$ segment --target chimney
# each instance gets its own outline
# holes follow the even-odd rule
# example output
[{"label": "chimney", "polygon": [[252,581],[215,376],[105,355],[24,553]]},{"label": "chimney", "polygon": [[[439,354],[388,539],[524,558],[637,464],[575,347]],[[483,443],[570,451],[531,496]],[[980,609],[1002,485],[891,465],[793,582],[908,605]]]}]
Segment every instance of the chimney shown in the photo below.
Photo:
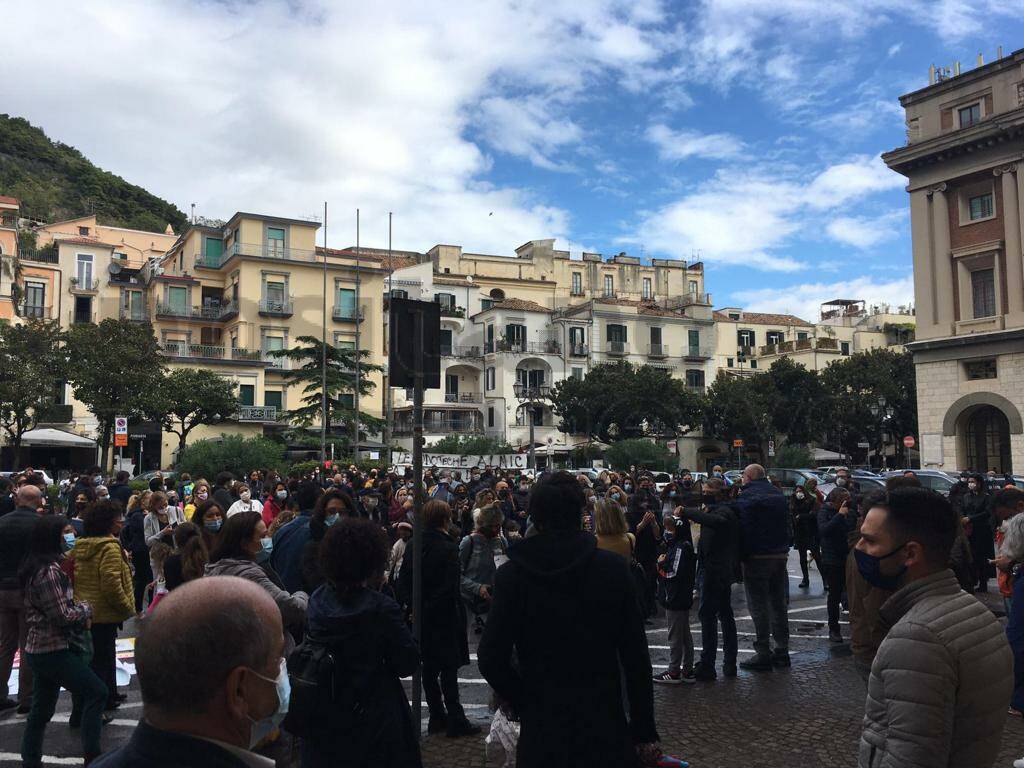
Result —
[{"label": "chimney", "polygon": [[936,69],[934,63],[929,67],[928,76],[928,81],[929,85],[935,84],[936,80]]},{"label": "chimney", "polygon": [[997,51],[997,59],[1000,60],[1003,58],[1003,49],[1002,45],[999,45]]},{"label": "chimney", "polygon": [[980,67],[984,65],[984,58],[983,53],[979,52],[977,56],[977,66]]},{"label": "chimney", "polygon": [[954,69],[953,76],[956,77],[960,76],[961,72],[961,63],[957,60],[954,65]]}]

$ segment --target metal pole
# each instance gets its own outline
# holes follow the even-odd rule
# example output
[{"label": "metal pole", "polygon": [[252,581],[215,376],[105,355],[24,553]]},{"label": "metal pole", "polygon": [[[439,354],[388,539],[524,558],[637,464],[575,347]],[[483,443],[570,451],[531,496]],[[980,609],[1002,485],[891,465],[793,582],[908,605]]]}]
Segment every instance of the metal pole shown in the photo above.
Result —
[{"label": "metal pole", "polygon": [[354,399],[353,436],[353,461],[358,460],[359,431],[360,401],[360,358],[361,354],[360,337],[361,316],[360,297],[360,212],[357,207],[356,214],[356,266],[355,289],[356,318],[355,339],[355,376]]},{"label": "metal pole", "polygon": [[535,431],[532,402],[527,412],[527,417],[529,421],[529,437],[530,443],[529,456],[531,468],[535,478],[537,473],[535,449]]},{"label": "metal pole", "polygon": [[[385,391],[385,398],[384,451],[390,451],[391,428],[393,404],[390,373],[388,369]],[[388,259],[387,294],[389,305],[392,294],[392,275],[393,271],[392,252],[392,213],[389,211],[388,228]],[[388,334],[390,323],[385,323],[384,327],[385,341],[385,350],[389,350],[391,341]]]},{"label": "metal pole", "polygon": [[[422,511],[425,500],[425,490],[423,486],[423,458],[422,454],[424,385],[423,362],[422,356],[417,356],[414,387],[414,407],[413,411],[414,425],[413,454],[414,486],[413,557],[413,593],[412,598],[413,634],[418,647],[421,647],[422,633],[422,571],[423,525]],[[413,705],[413,719],[418,739],[421,733],[422,691],[422,667],[418,666],[413,675],[412,685]],[[423,350],[424,328],[423,313],[417,310],[414,314],[414,337],[417,342],[417,350]]]},{"label": "metal pole", "polygon": [[327,250],[327,201],[324,205],[324,247],[322,299],[322,379],[322,413],[320,463],[322,467],[326,460],[327,424],[328,419],[327,396],[327,266],[328,255]]}]

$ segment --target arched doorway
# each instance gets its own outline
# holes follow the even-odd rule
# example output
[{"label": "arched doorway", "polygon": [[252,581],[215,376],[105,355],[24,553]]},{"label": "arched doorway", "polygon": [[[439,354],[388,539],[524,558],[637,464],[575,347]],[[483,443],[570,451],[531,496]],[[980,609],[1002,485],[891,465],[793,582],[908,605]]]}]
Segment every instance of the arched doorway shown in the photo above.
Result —
[{"label": "arched doorway", "polygon": [[998,474],[1012,472],[1012,466],[1010,448],[1010,426],[1006,415],[1000,409],[990,405],[984,405],[973,411],[968,417],[964,436],[968,467],[982,473],[993,468]]}]

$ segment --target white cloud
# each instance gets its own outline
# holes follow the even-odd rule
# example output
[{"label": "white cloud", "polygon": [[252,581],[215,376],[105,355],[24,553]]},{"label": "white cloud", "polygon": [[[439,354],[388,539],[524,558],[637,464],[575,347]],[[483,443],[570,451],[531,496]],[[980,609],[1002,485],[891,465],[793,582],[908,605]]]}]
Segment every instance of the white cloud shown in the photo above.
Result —
[{"label": "white cloud", "polygon": [[527,159],[536,166],[551,170],[567,170],[568,166],[552,159],[555,153],[564,146],[580,141],[583,131],[573,120],[552,118],[551,105],[539,98],[514,100],[502,97],[493,97],[482,100],[479,109],[479,130],[490,145],[502,152]]},{"label": "white cloud", "polygon": [[664,124],[657,123],[649,126],[645,134],[646,138],[656,146],[660,159],[677,161],[693,157],[709,159],[731,159],[741,155],[744,144],[736,137],[727,133],[716,133],[704,134],[693,130],[674,131]]},{"label": "white cloud", "polygon": [[899,234],[899,223],[905,219],[905,214],[902,210],[875,217],[859,216],[840,216],[830,221],[825,228],[828,236],[840,243],[860,249],[869,249],[879,244],[896,238]]},{"label": "white cloud", "polygon": [[867,277],[857,277],[846,281],[804,283],[781,287],[733,292],[730,303],[752,311],[793,314],[808,320],[817,320],[820,314],[820,304],[836,298],[864,299],[868,304],[888,304],[894,307],[911,304],[914,298],[912,277],[908,276],[886,282],[876,282]]},{"label": "white cloud", "polygon": [[900,52],[903,46],[903,42],[897,42],[889,47],[887,51],[887,57],[891,58],[896,55]]},{"label": "white cloud", "polygon": [[879,156],[872,157],[860,156],[845,162],[833,165],[816,176],[807,188],[806,193],[808,206],[818,209],[832,208],[847,202],[878,192],[900,188],[906,184],[903,178],[886,167]]}]

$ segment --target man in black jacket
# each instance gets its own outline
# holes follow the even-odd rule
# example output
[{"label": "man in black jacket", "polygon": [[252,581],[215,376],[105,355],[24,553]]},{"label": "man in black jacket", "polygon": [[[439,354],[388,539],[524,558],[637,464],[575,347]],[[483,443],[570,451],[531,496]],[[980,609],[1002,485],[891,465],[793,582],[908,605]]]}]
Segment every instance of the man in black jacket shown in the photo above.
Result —
[{"label": "man in black jacket", "polygon": [[215,479],[216,487],[213,493],[213,497],[221,507],[225,513],[233,504],[236,499],[230,489],[234,483],[234,476],[229,472],[225,471],[218,474]]},{"label": "man in black jacket", "polygon": [[127,509],[128,502],[133,494],[129,482],[130,474],[126,471],[122,470],[117,472],[114,483],[110,485],[109,490],[110,499],[119,503],[124,511]]},{"label": "man in black jacket", "polygon": [[[283,655],[285,640],[279,610],[266,591],[241,577],[213,576],[187,582],[166,596],[155,613],[143,623],[135,645],[135,659],[143,702],[142,717],[130,740],[123,746],[91,763],[94,768],[170,768],[178,766],[203,766],[207,768],[243,768],[274,763],[248,751],[280,725],[287,710],[290,691]],[[225,644],[215,653],[210,653],[210,638]]]},{"label": "man in black jacket", "polygon": [[[23,484],[17,493],[15,510],[0,518],[0,683],[4,688],[4,698],[0,700],[0,712],[17,706],[8,696],[7,685],[12,670],[14,657],[18,647],[24,643],[27,630],[22,592],[17,576],[18,568],[25,553],[28,549],[32,531],[39,517],[37,511],[42,502],[42,493],[36,485]],[[18,713],[25,713],[29,711],[32,687],[30,667],[23,659],[19,669]]]},{"label": "man in black jacket", "polygon": [[[509,550],[509,561],[497,570],[491,610],[478,650],[479,669],[506,708],[520,716],[521,730],[518,748],[518,768],[556,768],[580,765],[623,766],[636,764],[637,752],[650,753],[658,739],[653,710],[653,683],[644,626],[626,561],[614,553],[597,549],[594,537],[581,529],[585,498],[577,479],[563,471],[550,474],[535,484],[531,497],[531,518],[538,531]],[[624,679],[630,714],[626,721],[621,684]]]},{"label": "man in black jacket", "polygon": [[698,613],[701,622],[702,644],[701,658],[694,670],[696,680],[711,681],[716,679],[715,665],[718,640],[718,624],[721,623],[724,655],[723,674],[728,677],[736,676],[738,645],[737,632],[731,601],[731,590],[735,579],[739,526],[736,514],[726,501],[725,483],[719,478],[710,478],[703,483],[704,508],[681,507],[676,513],[702,526],[698,546],[698,556],[703,568],[703,578]]}]

